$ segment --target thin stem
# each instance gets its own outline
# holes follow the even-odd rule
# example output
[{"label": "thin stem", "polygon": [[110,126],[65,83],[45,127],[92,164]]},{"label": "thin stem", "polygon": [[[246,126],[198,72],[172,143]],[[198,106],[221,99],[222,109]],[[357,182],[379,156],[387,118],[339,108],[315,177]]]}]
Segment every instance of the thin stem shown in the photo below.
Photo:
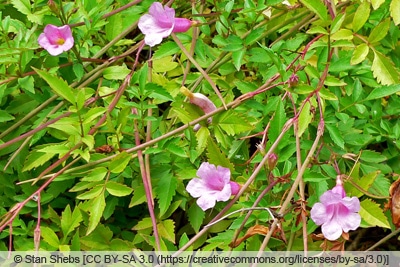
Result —
[{"label": "thin stem", "polygon": [[34,231],[34,239],[35,251],[39,251],[40,245],[40,240],[41,232],[40,228],[41,216],[41,195],[40,191],[37,195],[37,197],[38,213],[37,223],[36,227]]},{"label": "thin stem", "polygon": [[[296,191],[299,184],[308,165],[314,153],[318,146],[320,138],[322,137],[324,130],[324,122],[325,121],[321,120],[318,127],[316,139],[315,139],[311,148],[299,171],[297,176],[286,198],[279,211],[279,214],[284,214],[286,211]],[[271,227],[262,244],[259,249],[258,256],[260,256],[265,249],[270,239],[272,234],[276,228],[279,221],[276,218],[271,226]],[[253,265],[251,266],[255,266],[257,265]]]},{"label": "thin stem", "polygon": [[[248,212],[243,220],[243,221],[239,228],[235,232],[235,234],[233,238],[233,242],[231,243],[235,243],[240,233],[244,227],[245,224],[250,217],[255,207],[258,206],[258,205],[264,197],[279,181],[279,179],[276,179],[268,185],[261,193],[254,202],[252,206],[249,210],[249,212]],[[271,211],[270,213],[272,218],[275,219],[273,215],[272,217]]]},{"label": "thin stem", "polygon": [[[161,249],[157,223],[154,211],[154,204],[151,191],[152,189],[149,183],[149,181],[146,170],[145,163],[144,163],[142,150],[138,150],[137,152],[140,169],[143,183],[146,195],[146,197],[148,208],[152,223],[155,240],[156,240],[157,248],[160,252]],[[136,147],[140,145],[140,138],[139,129],[137,121],[135,118],[134,123],[134,130]],[[135,108],[133,111],[136,115],[138,114]]]},{"label": "thin stem", "polygon": [[51,120],[41,125],[30,131],[15,138],[0,145],[0,150],[6,147],[24,139],[46,128],[47,126],[52,124],[65,117],[67,117],[73,113],[71,112],[67,112],[63,114],[54,119]]},{"label": "thin stem", "polygon": [[398,228],[398,229],[394,231],[390,234],[380,240],[372,246],[367,249],[366,251],[372,251],[379,246],[383,244],[393,237],[397,236],[400,232],[400,228]]}]

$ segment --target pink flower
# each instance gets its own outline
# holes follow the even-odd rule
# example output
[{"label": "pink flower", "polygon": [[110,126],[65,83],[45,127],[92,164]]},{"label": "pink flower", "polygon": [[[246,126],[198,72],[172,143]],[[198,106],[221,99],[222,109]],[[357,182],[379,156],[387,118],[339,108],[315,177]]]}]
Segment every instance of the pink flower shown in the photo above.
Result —
[{"label": "pink flower", "polygon": [[231,195],[234,195],[238,193],[241,187],[235,182],[230,182],[230,169],[219,166],[216,166],[207,162],[203,162],[199,168],[197,172],[197,176],[201,178],[193,178],[187,185],[186,189],[190,194],[193,198],[198,198],[197,203],[201,209],[206,210],[210,208],[214,207],[217,201],[227,201]]},{"label": "pink flower", "polygon": [[161,3],[155,2],[149,7],[149,14],[144,14],[139,20],[138,26],[139,28],[145,36],[145,43],[152,47],[160,43],[161,43],[162,39],[169,36],[173,32],[185,32],[196,22],[183,18],[175,18],[175,10],[167,6],[163,7]]},{"label": "pink flower", "polygon": [[333,189],[326,192],[320,197],[320,201],[313,206],[311,210],[311,219],[318,225],[322,225],[322,232],[328,240],[335,240],[339,238],[344,231],[346,233],[350,230],[355,230],[360,226],[361,218],[357,212],[360,210],[360,203],[358,197],[347,197],[340,179],[338,177],[336,186]]},{"label": "pink flower", "polygon": [[38,41],[39,45],[48,51],[51,55],[55,56],[60,54],[65,51],[71,49],[74,44],[74,39],[73,39],[70,27],[66,25],[59,27],[49,24],[45,28],[43,33],[39,35]]}]

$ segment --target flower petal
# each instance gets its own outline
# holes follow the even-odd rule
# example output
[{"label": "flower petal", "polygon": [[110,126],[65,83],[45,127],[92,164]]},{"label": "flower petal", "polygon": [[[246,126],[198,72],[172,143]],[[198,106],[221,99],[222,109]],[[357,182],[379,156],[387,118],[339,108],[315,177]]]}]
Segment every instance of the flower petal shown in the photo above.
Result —
[{"label": "flower petal", "polygon": [[171,29],[174,27],[174,23],[175,11],[174,9],[167,6],[163,7],[161,3],[157,2],[155,2],[150,6],[149,10],[149,14],[154,17],[157,26],[166,29]]},{"label": "flower petal", "polygon": [[44,33],[49,41],[52,45],[56,44],[56,41],[63,36],[60,35],[59,29],[58,27],[50,24],[48,24],[44,29]]},{"label": "flower petal", "polygon": [[343,231],[347,233],[350,230],[355,230],[360,226],[361,220],[361,216],[357,213],[348,213],[347,215],[343,216],[340,217],[340,221],[339,219],[338,222],[343,230]]},{"label": "flower petal", "polygon": [[340,183],[338,186],[337,184],[334,188],[333,187],[331,191],[336,194],[339,194],[342,198],[346,197],[346,194],[344,189],[342,185]]},{"label": "flower petal", "polygon": [[39,45],[48,51],[51,55],[55,56],[60,54],[65,51],[71,49],[74,44],[74,41],[70,27],[67,24],[61,27],[57,27],[48,23],[45,28],[43,33],[39,35],[38,41]]},{"label": "flower petal", "polygon": [[217,201],[213,198],[207,197],[208,196],[203,196],[199,198],[196,202],[200,208],[204,211],[215,206],[216,202]]},{"label": "flower petal", "polygon": [[329,205],[338,203],[342,200],[342,196],[339,194],[335,194],[337,193],[332,192],[332,190],[327,190],[320,198],[320,202],[324,204],[325,205]]},{"label": "flower petal", "polygon": [[329,218],[327,217],[327,213],[325,205],[322,205],[324,204],[317,202],[319,203],[315,203],[311,210],[311,217],[314,222],[318,225],[321,225],[325,223]]},{"label": "flower petal", "polygon": [[59,55],[64,52],[64,50],[62,46],[54,45],[50,45],[52,46],[47,47],[47,49],[46,49],[50,55],[55,56]]},{"label": "flower petal", "polygon": [[155,18],[148,14],[146,14],[140,17],[138,25],[139,28],[145,36],[145,43],[151,47],[161,43],[163,38],[168,36],[170,35],[172,31],[172,27],[166,29],[158,26]]},{"label": "flower petal", "polygon": [[321,228],[323,234],[327,239],[332,241],[338,239],[341,235],[343,231],[339,223],[334,219],[331,220],[323,224]]},{"label": "flower petal", "polygon": [[227,183],[223,189],[224,190],[218,191],[213,191],[215,192],[210,191],[211,194],[214,195],[217,201],[225,201],[229,200],[229,199],[232,194],[231,187],[229,183],[228,184]]},{"label": "flower petal", "polygon": [[205,185],[204,181],[201,181],[203,180],[196,178],[192,178],[194,179],[190,180],[186,187],[186,189],[192,197],[196,198],[202,196],[204,192],[208,190]]},{"label": "flower petal", "polygon": [[214,190],[223,190],[223,189],[228,182],[229,184],[230,176],[230,169],[219,166],[217,168],[216,166],[207,162],[203,162],[199,168],[197,172],[197,176],[201,178],[205,183],[209,189]]},{"label": "flower petal", "polygon": [[341,202],[349,211],[350,212],[358,212],[360,209],[360,202],[358,198],[356,197],[351,197],[353,198],[347,197],[346,197],[342,199]]}]

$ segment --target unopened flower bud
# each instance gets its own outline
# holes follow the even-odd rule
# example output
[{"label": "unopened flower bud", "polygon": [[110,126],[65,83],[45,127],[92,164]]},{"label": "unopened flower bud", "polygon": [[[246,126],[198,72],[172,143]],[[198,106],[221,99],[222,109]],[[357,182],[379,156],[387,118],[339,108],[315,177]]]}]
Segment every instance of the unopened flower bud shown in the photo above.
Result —
[{"label": "unopened flower bud", "polygon": [[55,13],[55,14],[59,14],[57,13],[59,12],[57,6],[53,0],[49,0],[48,3],[47,3],[51,11]]},{"label": "unopened flower bud", "polygon": [[293,87],[297,85],[299,80],[299,76],[298,78],[297,74],[292,74],[289,79],[288,84],[289,82],[289,87]]},{"label": "unopened flower bud", "polygon": [[277,163],[278,159],[277,155],[275,153],[271,153],[268,157],[267,162],[268,168],[270,171],[274,169]]},{"label": "unopened flower bud", "polygon": [[[216,106],[214,104],[209,98],[204,95],[200,93],[194,93],[190,92],[187,88],[182,86],[180,90],[183,94],[187,96],[192,104],[196,105],[201,109],[202,109],[205,114],[209,113],[215,110],[216,110]],[[211,117],[207,119],[208,124],[209,123],[213,122]],[[195,127],[196,128],[197,124]]]},{"label": "unopened flower bud", "polygon": [[174,25],[172,33],[173,32],[177,32],[177,33],[181,32],[185,32],[187,31],[193,26],[197,24],[197,21],[192,21],[188,19],[184,18],[175,18],[174,21]]},{"label": "unopened flower bud", "polygon": [[239,194],[238,193],[240,190],[240,185],[238,183],[231,181],[230,182],[232,196],[233,195]]}]

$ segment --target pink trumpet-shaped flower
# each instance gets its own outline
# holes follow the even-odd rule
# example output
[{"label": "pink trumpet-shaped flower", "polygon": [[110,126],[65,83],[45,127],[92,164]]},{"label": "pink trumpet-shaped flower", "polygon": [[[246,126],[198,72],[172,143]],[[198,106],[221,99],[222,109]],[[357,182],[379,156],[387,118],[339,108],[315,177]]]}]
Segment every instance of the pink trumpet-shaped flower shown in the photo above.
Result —
[{"label": "pink trumpet-shaped flower", "polygon": [[186,189],[190,194],[193,198],[198,198],[197,203],[201,209],[205,211],[210,208],[214,207],[217,201],[227,201],[231,195],[235,195],[239,192],[240,188],[239,184],[230,181],[230,169],[219,166],[216,166],[207,162],[203,162],[199,168],[197,172],[197,176],[201,178],[193,178],[187,185]]},{"label": "pink trumpet-shaped flower", "polygon": [[74,44],[74,41],[70,27],[66,25],[59,27],[49,24],[44,28],[44,32],[39,36],[38,41],[39,45],[48,51],[51,55],[55,56],[61,54],[62,52],[70,50]]},{"label": "pink trumpet-shaped flower", "polygon": [[183,18],[175,18],[175,10],[167,6],[163,7],[161,3],[155,2],[149,7],[149,13],[144,15],[140,17],[138,25],[139,28],[145,36],[145,43],[152,47],[160,43],[161,43],[162,39],[169,36],[173,32],[183,32],[187,31],[190,27],[196,23],[196,22]]},{"label": "pink trumpet-shaped flower", "polygon": [[360,203],[358,197],[347,197],[339,176],[333,189],[326,192],[319,198],[321,202],[315,203],[311,210],[311,218],[317,225],[321,225],[323,235],[329,240],[335,240],[339,238],[343,232],[347,233],[350,230],[355,230],[360,226],[361,218],[358,212],[360,209]]}]

